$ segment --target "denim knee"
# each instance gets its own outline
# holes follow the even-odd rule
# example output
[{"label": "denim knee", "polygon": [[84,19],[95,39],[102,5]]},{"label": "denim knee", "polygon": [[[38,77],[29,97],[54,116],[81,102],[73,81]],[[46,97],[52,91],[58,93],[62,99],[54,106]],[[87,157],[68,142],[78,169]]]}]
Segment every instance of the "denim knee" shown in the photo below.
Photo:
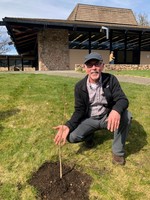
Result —
[{"label": "denim knee", "polygon": [[130,125],[131,123],[132,118],[132,114],[127,110],[125,110],[122,115],[121,118],[121,122],[123,122],[123,124]]},{"label": "denim knee", "polygon": [[69,133],[69,135],[67,137],[67,141],[71,143],[77,143],[83,141],[83,138],[76,135],[77,134]]}]

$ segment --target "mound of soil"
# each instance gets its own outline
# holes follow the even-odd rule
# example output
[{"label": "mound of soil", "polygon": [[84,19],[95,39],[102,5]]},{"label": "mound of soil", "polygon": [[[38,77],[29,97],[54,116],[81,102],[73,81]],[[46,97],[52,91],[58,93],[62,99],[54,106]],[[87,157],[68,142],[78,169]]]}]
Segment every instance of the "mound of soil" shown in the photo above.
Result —
[{"label": "mound of soil", "polygon": [[35,172],[29,182],[31,185],[35,187],[38,191],[38,199],[47,200],[88,200],[89,198],[89,190],[92,180],[90,176],[86,174],[83,174],[75,169],[68,166],[62,165],[63,176],[60,180],[60,173],[59,162],[52,163],[50,162],[46,162],[41,166],[37,172]]}]

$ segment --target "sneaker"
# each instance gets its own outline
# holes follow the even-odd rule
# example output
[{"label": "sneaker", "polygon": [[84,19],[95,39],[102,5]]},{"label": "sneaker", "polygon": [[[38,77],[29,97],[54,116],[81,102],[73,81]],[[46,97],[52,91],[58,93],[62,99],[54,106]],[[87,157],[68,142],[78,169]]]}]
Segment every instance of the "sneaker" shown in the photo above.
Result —
[{"label": "sneaker", "polygon": [[113,154],[113,156],[112,163],[115,164],[121,165],[125,165],[125,157],[124,156],[120,156]]}]

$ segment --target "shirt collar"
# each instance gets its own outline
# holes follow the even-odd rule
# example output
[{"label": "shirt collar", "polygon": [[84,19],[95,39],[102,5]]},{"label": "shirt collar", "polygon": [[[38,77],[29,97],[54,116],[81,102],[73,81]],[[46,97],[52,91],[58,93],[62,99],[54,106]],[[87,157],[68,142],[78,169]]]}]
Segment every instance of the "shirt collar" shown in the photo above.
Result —
[{"label": "shirt collar", "polygon": [[89,82],[89,75],[87,79],[87,84],[88,88],[95,90],[96,89],[100,86],[101,86],[102,82],[102,77],[99,78],[99,81],[94,85],[98,85],[96,87],[92,87],[93,84]]}]

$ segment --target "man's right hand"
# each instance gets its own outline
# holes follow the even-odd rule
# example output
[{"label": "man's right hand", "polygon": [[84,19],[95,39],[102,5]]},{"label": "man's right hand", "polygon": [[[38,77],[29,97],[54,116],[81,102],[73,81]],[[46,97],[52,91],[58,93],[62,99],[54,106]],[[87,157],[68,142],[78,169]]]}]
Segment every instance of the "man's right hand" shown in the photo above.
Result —
[{"label": "man's right hand", "polygon": [[58,145],[64,145],[66,143],[66,139],[69,133],[69,128],[65,125],[58,125],[57,127],[53,127],[53,129],[58,130],[58,131],[54,139],[55,144]]}]

